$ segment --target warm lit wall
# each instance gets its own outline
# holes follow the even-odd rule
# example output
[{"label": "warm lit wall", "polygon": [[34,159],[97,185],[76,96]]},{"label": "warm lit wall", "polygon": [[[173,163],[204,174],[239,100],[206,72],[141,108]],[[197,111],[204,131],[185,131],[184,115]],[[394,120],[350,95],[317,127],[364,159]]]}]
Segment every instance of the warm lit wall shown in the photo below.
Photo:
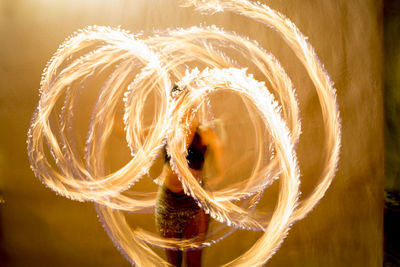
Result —
[{"label": "warm lit wall", "polygon": [[[192,9],[180,9],[175,0],[85,0],[2,0],[0,4],[0,119],[2,127],[0,134],[0,189],[6,202],[0,206],[0,264],[7,263],[12,266],[130,266],[115,248],[99,223],[92,205],[79,203],[58,196],[43,185],[31,172],[26,154],[26,136],[31,115],[38,101],[38,90],[42,69],[64,39],[78,29],[92,24],[118,26],[132,31],[186,27],[204,22],[218,25],[254,39],[276,55],[286,69],[298,91],[303,127],[303,135],[297,149],[302,171],[302,191],[307,194],[318,179],[321,150],[319,146],[323,139],[321,118],[316,93],[303,68],[292,52],[275,33],[254,22],[230,14],[207,17],[195,14]],[[269,262],[268,266],[381,266],[382,256],[382,217],[383,163],[381,13],[381,1],[365,0],[332,0],[288,1],[270,0],[270,5],[290,18],[310,40],[336,85],[339,105],[341,110],[343,134],[341,158],[337,175],[326,195],[310,215],[294,225],[279,251]],[[229,240],[205,251],[206,267],[223,259],[231,259],[248,244],[234,235]],[[249,241],[255,235],[249,235]]]}]

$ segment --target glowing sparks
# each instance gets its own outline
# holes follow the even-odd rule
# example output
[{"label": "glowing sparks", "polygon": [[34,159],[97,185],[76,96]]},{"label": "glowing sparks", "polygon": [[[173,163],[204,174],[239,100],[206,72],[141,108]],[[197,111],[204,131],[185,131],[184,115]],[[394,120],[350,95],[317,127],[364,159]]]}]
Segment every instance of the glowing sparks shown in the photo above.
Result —
[{"label": "glowing sparks", "polygon": [[[227,264],[249,266],[261,265],[269,259],[277,249],[293,223],[307,215],[323,196],[334,176],[339,155],[340,141],[340,121],[334,89],[327,74],[308,41],[291,21],[267,6],[243,0],[220,0],[204,1],[188,0],[185,4],[194,6],[201,11],[210,13],[228,11],[249,17],[275,29],[293,50],[303,64],[315,86],[320,101],[326,136],[325,147],[327,155],[320,182],[314,191],[302,202],[298,202],[300,173],[294,148],[299,139],[301,131],[298,108],[292,83],[277,60],[255,42],[214,26],[172,30],[156,36],[145,38],[122,30],[105,27],[90,27],[77,33],[62,44],[45,70],[41,84],[41,97],[28,134],[28,153],[34,173],[50,188],[60,194],[75,200],[95,202],[97,211],[114,243],[131,262],[140,266],[163,266],[169,264],[153,252],[149,245],[165,248],[187,249],[211,245],[238,228],[263,231],[261,238],[244,254]],[[191,121],[183,116],[193,107],[200,115],[204,124],[213,124],[208,95],[224,90],[240,96],[251,111],[255,112],[261,120],[252,122],[257,135],[256,144],[260,152],[254,164],[254,169],[248,177],[226,188],[211,191],[202,187],[188,168],[185,156],[187,144],[182,136]],[[130,192],[129,196],[122,194],[147,173],[167,140],[172,170],[177,174],[187,194],[191,195],[208,214],[229,227],[215,229],[204,239],[188,239],[178,240],[163,238],[141,229],[132,229],[126,221],[123,212],[141,212],[153,209],[157,193]],[[73,112],[83,84],[92,76],[101,73],[108,75],[95,104],[84,151],[85,155],[81,157],[69,131],[73,125]],[[124,121],[127,141],[133,158],[124,166],[113,173],[105,175],[104,166],[105,147],[113,128],[118,103],[122,98],[125,105]],[[256,213],[254,209],[264,189],[273,183],[279,176],[281,185],[278,202],[272,216]],[[227,55],[226,50],[246,58],[264,77],[271,86],[270,90],[279,96],[279,104],[263,83],[258,81],[234,60]],[[157,100],[151,124],[146,126],[143,121],[145,106],[151,95]],[[50,123],[60,97],[65,97],[59,119]],[[174,83],[187,90],[177,98],[171,98],[170,91]],[[46,142],[57,168],[48,161],[44,143]],[[201,71],[196,68],[189,70],[187,65],[194,62],[206,67]],[[243,206],[234,203],[238,198],[248,200]],[[265,149],[265,143],[273,143],[272,150]],[[272,157],[271,161],[265,163],[266,156]],[[53,129],[58,128],[58,135]]]}]

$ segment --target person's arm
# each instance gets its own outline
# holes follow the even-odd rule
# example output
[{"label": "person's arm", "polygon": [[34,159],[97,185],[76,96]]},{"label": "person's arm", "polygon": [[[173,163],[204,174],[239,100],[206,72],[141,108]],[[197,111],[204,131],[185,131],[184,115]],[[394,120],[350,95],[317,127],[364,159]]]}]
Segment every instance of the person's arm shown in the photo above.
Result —
[{"label": "person's arm", "polygon": [[204,144],[208,146],[213,154],[213,158],[214,158],[217,175],[212,180],[208,182],[208,185],[218,185],[224,177],[224,173],[225,171],[223,159],[222,146],[220,139],[212,129],[205,129],[201,131],[201,134]]}]

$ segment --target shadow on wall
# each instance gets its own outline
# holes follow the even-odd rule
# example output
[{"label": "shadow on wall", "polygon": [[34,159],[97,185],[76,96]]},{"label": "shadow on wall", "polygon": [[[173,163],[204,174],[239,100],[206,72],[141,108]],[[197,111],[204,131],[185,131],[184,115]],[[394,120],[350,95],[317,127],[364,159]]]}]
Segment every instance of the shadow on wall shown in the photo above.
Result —
[{"label": "shadow on wall", "polygon": [[3,242],[4,238],[3,225],[3,213],[2,206],[4,203],[2,192],[0,190],[0,265],[3,266],[8,266],[9,262],[9,258],[6,252],[5,247],[5,243]]},{"label": "shadow on wall", "polygon": [[400,32],[400,2],[396,0],[386,0],[384,3],[384,34],[385,56],[385,90],[384,94],[385,108],[385,197],[384,230],[385,236],[385,245],[384,266],[400,266],[400,164],[400,121],[398,115],[400,111],[400,40],[399,36]]}]

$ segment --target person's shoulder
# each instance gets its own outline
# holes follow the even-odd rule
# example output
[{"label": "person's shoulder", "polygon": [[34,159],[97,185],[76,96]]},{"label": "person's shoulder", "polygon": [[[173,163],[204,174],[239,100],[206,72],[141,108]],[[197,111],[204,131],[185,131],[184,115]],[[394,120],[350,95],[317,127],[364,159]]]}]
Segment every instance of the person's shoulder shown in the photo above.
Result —
[{"label": "person's shoulder", "polygon": [[211,128],[206,125],[200,124],[202,125],[198,125],[197,130],[200,134],[208,133],[213,132],[212,128]]},{"label": "person's shoulder", "polygon": [[208,127],[204,125],[199,125],[198,130],[199,133],[202,138],[205,142],[209,142],[210,141],[216,137],[216,135],[212,128]]}]

